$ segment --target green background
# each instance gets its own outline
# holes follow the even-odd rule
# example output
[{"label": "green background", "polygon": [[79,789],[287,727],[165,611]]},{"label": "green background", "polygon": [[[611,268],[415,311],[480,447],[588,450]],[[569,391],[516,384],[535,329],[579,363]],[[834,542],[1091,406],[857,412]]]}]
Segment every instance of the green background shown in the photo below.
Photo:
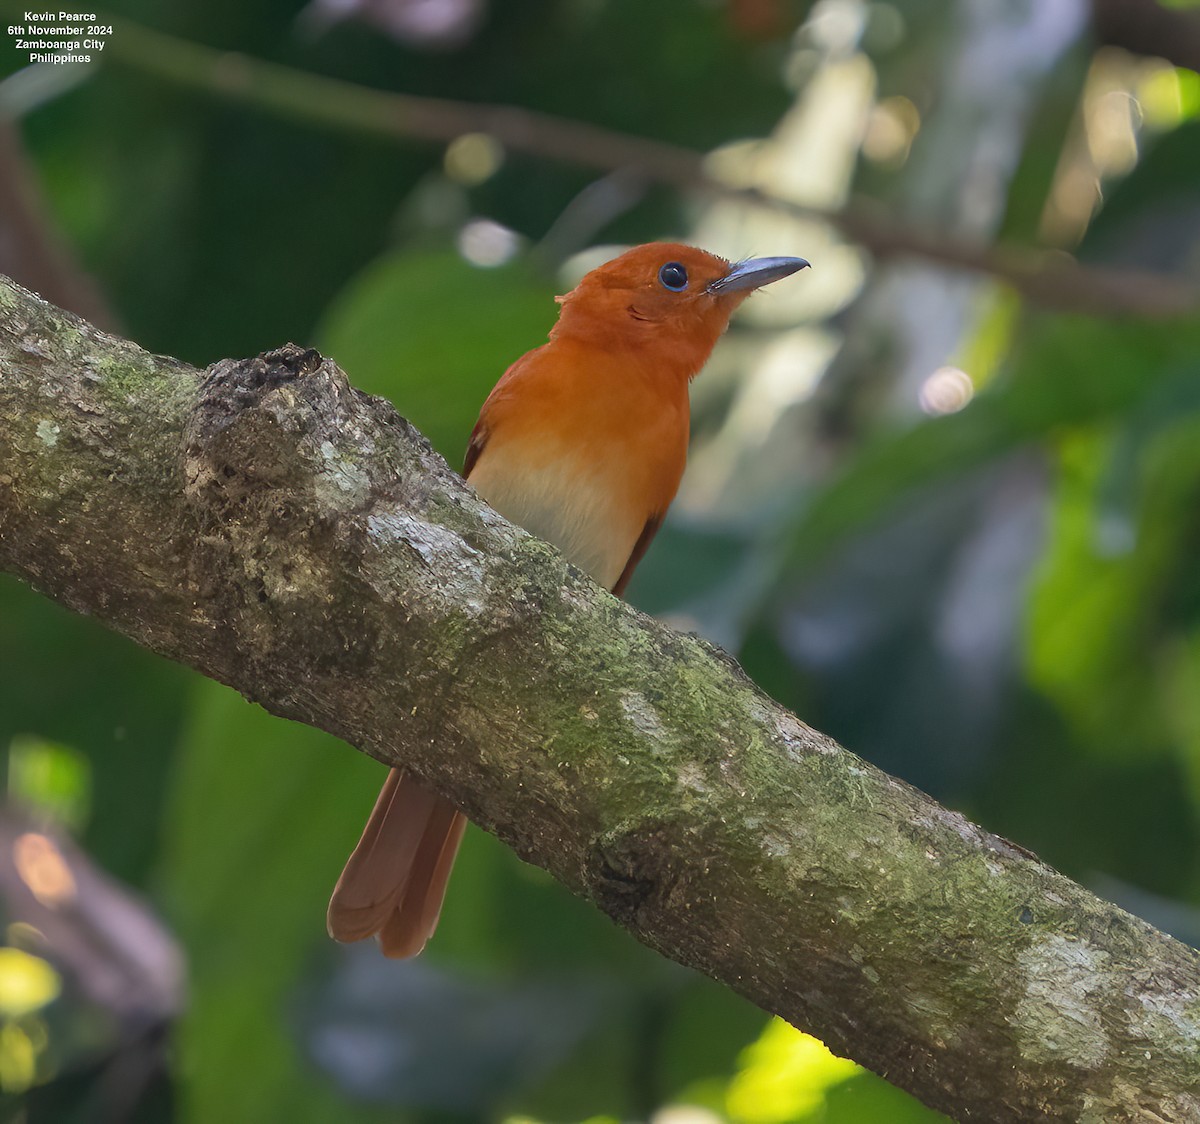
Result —
[{"label": "green background", "polygon": [[[527,0],[519,4],[435,4],[457,40],[388,28],[420,4],[360,4],[365,17],[321,28],[293,2],[124,0],[101,60],[82,68],[30,68],[3,43],[0,112],[14,118],[41,218],[96,287],[114,331],[199,365],[296,340],[334,356],[360,388],[389,397],[457,467],[481,401],[508,363],[543,340],[587,250],[677,236],[732,255],[803,253],[815,269],[750,304],[695,387],[693,468],[675,511],[628,591],[632,602],[728,646],[757,681],[812,725],[1186,941],[1200,942],[1200,315],[1125,315],[1085,294],[1072,310],[1023,297],[988,274],[989,246],[1067,251],[1137,296],[1140,270],[1195,284],[1200,264],[1200,77],[1175,62],[1100,45],[1098,26],[1038,24],[1055,5],[986,13],[970,0],[792,3],[781,0]],[[67,966],[9,926],[8,944],[34,954],[0,963],[0,1085],[11,1120],[249,1122],[655,1119],[660,1124],[929,1121],[941,1118],[711,983],[656,957],[479,831],[469,832],[436,940],[416,963],[389,964],[368,947],[338,949],[324,935],[324,902],[383,777],[380,766],[320,733],[271,718],[230,691],[149,655],[6,578],[0,581],[0,736],[10,795],[73,830],[90,859],[144,901],[182,951],[188,983],[176,1009],[135,1028],[86,994]],[[461,174],[443,141],[391,138],[320,120],[319,105],[284,115],[250,95],[214,93],[240,65],[233,52],[359,86],[531,109],[709,153],[769,191],[830,210],[873,204],[899,229],[984,254],[981,274],[950,269],[933,256],[861,255],[822,223],[509,150],[482,178]],[[510,259],[484,269],[460,252],[462,229],[482,219],[509,231]],[[973,398],[959,412],[930,412],[931,376],[942,366],[966,371]]]}]

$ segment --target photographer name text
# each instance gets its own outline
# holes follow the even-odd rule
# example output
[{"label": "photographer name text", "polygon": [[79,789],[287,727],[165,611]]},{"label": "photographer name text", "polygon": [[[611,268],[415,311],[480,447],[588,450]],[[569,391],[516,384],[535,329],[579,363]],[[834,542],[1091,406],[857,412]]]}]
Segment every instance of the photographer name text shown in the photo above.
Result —
[{"label": "photographer name text", "polygon": [[25,54],[29,63],[48,63],[59,65],[70,63],[90,63],[105,47],[106,41],[113,31],[112,25],[99,22],[95,12],[53,11],[30,11],[23,12],[24,24],[9,24],[7,30],[16,50]]}]

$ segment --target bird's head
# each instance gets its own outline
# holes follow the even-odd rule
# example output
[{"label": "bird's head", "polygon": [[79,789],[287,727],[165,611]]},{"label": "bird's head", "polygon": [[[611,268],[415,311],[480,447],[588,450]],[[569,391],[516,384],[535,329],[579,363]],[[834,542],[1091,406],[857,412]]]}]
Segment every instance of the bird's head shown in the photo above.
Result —
[{"label": "bird's head", "polygon": [[699,371],[738,305],[756,289],[809,266],[807,260],[791,257],[755,258],[733,263],[700,249],[677,243],[659,242],[635,247],[586,274],[573,291],[558,299],[563,308],[551,338],[566,335],[581,337],[591,344],[615,351],[631,347],[641,352],[659,352],[662,360],[685,370],[689,379]]}]

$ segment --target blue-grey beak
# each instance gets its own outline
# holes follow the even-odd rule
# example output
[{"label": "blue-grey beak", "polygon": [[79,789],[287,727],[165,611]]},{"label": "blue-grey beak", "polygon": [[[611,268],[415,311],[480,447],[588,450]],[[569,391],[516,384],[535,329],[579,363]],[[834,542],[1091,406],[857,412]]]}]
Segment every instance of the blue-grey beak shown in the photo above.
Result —
[{"label": "blue-grey beak", "polygon": [[717,294],[759,288],[808,267],[810,263],[805,259],[793,257],[765,257],[751,259],[735,264],[726,275],[710,283],[707,292]]}]

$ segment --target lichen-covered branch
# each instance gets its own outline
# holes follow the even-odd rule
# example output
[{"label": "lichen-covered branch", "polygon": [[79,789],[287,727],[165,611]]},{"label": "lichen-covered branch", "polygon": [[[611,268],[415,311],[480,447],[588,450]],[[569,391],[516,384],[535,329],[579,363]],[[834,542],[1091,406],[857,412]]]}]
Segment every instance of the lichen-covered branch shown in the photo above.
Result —
[{"label": "lichen-covered branch", "polygon": [[404,764],[531,861],[541,865],[662,953],[713,976],[961,1121],[1200,1120],[1200,960],[1195,953],[842,749],[766,698],[719,649],[644,617],[571,569],[557,553],[488,510],[388,403],[357,393],[334,364],[293,345],[250,361],[223,361],[204,373],[113,339],[7,283],[0,284],[0,563],[48,595],[240,690],[272,711],[334,732],[383,762]]}]

